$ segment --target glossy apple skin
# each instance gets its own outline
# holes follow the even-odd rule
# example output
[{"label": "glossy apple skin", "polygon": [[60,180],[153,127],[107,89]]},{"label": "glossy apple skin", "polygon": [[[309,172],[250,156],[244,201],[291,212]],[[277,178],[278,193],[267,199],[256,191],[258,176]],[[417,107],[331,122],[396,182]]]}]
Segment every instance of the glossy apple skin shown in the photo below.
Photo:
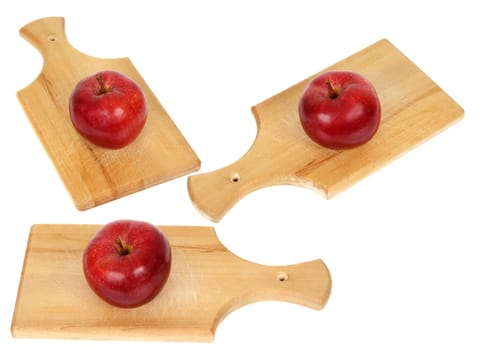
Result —
[{"label": "glossy apple skin", "polygon": [[118,149],[124,147],[134,141],[145,125],[147,114],[147,104],[145,96],[139,85],[125,75],[115,71],[101,71],[78,82],[70,96],[69,109],[71,120],[76,130],[84,137],[96,145],[111,149]]},{"label": "glossy apple skin", "polygon": [[349,71],[330,71],[321,74],[314,78],[306,87],[299,100],[299,114],[301,123],[305,132],[312,140],[325,147],[333,149],[349,149],[357,147],[369,141],[378,130],[381,118],[381,107],[377,92],[369,80],[357,73]]},{"label": "glossy apple skin", "polygon": [[[163,288],[170,274],[172,254],[169,242],[163,233],[155,226],[147,222],[128,220],[118,220],[104,225],[95,235],[86,247],[83,257],[83,269],[85,277],[90,287],[97,295],[110,304],[120,307],[129,308],[137,307],[151,301]],[[118,251],[118,239],[122,240],[132,249],[125,256]]]}]

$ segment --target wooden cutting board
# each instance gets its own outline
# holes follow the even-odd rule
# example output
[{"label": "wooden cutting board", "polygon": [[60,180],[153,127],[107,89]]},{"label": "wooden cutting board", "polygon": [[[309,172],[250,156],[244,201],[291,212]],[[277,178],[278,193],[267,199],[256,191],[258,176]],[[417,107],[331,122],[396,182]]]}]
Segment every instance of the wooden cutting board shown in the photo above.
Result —
[{"label": "wooden cutting board", "polygon": [[[36,48],[43,56],[44,64],[39,76],[29,85],[17,93],[19,101],[78,209],[84,210],[186,174],[198,170],[201,162],[162,106],[128,58],[114,59],[100,59],[81,53],[71,46],[66,37],[63,18],[57,17],[40,19],[30,23],[20,29],[20,34]],[[99,147],[87,141],[77,133],[70,120],[68,104],[70,95],[78,81],[85,77],[106,69],[120,71],[139,84],[146,95],[148,106],[148,117],[144,128],[136,140],[126,147],[119,150],[110,150]]]},{"label": "wooden cutting board", "polygon": [[251,263],[232,254],[220,243],[212,227],[159,226],[171,243],[172,251],[172,270],[164,289],[151,302],[134,309],[123,309],[109,305],[92,292],[84,278],[82,267],[82,257],[86,244],[102,225],[35,225],[31,228],[11,329],[13,337],[47,338],[108,339],[186,341],[212,341],[218,324],[233,310],[249,303],[268,300],[291,302],[315,309],[322,309],[329,298],[331,286],[330,273],[321,259],[290,266],[267,266]]},{"label": "wooden cutting board", "polygon": [[242,198],[253,191],[267,186],[285,184],[304,186],[315,190],[330,198],[443,130],[462,118],[464,114],[463,109],[388,40],[381,40],[324,70],[350,70],[358,72],[368,78],[375,85],[382,107],[382,121],[378,132],[370,142],[353,150],[335,151],[319,146],[307,137],[300,124],[297,107],[299,98],[304,88],[316,74],[251,108],[259,130],[252,146],[244,156],[234,163],[216,171],[188,177],[188,191],[195,206],[212,221],[219,221],[230,208]]}]

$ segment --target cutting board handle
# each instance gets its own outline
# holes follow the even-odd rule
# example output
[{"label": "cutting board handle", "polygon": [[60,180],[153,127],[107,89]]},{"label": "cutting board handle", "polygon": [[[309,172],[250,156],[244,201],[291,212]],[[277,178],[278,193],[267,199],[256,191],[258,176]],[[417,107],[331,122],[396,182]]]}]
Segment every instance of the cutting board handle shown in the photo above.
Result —
[{"label": "cutting board handle", "polygon": [[[244,304],[261,301],[271,301],[271,300],[288,302],[312,308],[318,310],[322,309],[326,304],[329,298],[331,290],[331,277],[329,271],[323,261],[320,259],[297,264],[284,266],[270,266],[250,264],[254,269],[250,275],[259,276],[256,281],[251,282],[247,280],[247,284],[250,288],[252,295],[237,296],[236,300]],[[245,271],[250,272],[252,268],[248,267]]]},{"label": "cutting board handle", "polygon": [[205,216],[212,221],[217,222],[239,201],[244,197],[256,189],[268,186],[277,182],[272,173],[267,171],[263,168],[254,166],[257,162],[257,152],[248,152],[241,158],[232,164],[223,168],[206,173],[193,175],[188,177],[187,184],[188,192],[195,207]]},{"label": "cutting board handle", "polygon": [[[290,111],[274,111],[264,107],[263,103],[252,107],[252,112],[257,125],[257,132],[255,140],[248,151],[240,158],[228,166],[210,172],[189,176],[187,183],[188,191],[193,204],[200,212],[212,221],[217,222],[241,199],[256,190],[270,186],[281,185],[297,185],[321,191],[321,186],[308,178],[304,175],[306,166],[311,167],[314,162],[310,159],[305,161],[309,153],[320,159],[330,156],[331,150],[324,150],[309,141],[301,126],[294,107],[297,106],[297,98],[293,98],[289,105],[293,107]],[[283,115],[286,120],[281,121]]]},{"label": "cutting board handle", "polygon": [[247,195],[258,189],[273,185],[284,184],[290,184],[294,182],[294,176],[288,176],[289,170],[282,168],[275,168],[276,163],[269,161],[276,159],[278,152],[276,148],[285,146],[272,143],[273,136],[278,134],[277,123],[264,123],[256,109],[252,108],[257,125],[257,135],[249,150],[240,158],[232,164],[210,172],[188,176],[187,187],[190,198],[195,207],[210,220],[217,222],[239,201]]},{"label": "cutting board handle", "polygon": [[42,18],[29,23],[22,27],[19,32],[21,36],[36,48],[42,55],[45,63],[49,62],[48,56],[57,52],[60,50],[71,50],[80,53],[70,45],[65,34],[65,21],[63,17],[48,17],[46,18]]}]

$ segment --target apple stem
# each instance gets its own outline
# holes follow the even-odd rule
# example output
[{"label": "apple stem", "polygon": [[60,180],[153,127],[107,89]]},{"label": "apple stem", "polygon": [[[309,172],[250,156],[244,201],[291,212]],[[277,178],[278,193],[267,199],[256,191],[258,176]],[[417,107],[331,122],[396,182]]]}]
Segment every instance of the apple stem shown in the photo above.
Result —
[{"label": "apple stem", "polygon": [[97,74],[96,79],[98,83],[100,88],[99,89],[97,92],[97,95],[101,95],[107,93],[109,90],[109,88],[105,83],[103,79],[102,75],[98,75]]},{"label": "apple stem", "polygon": [[334,99],[338,97],[339,95],[339,90],[336,88],[334,86],[331,82],[331,81],[328,80],[325,82],[329,89],[329,93],[328,95],[330,99]]},{"label": "apple stem", "polygon": [[122,239],[118,237],[118,238],[115,239],[115,246],[118,253],[122,256],[129,255],[127,254],[131,253],[132,247],[129,245]]}]

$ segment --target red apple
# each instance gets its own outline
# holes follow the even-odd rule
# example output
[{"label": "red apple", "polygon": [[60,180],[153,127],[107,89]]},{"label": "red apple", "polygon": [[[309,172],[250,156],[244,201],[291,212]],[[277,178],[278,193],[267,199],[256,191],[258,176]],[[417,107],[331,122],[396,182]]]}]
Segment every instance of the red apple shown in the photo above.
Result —
[{"label": "red apple", "polygon": [[301,123],[305,132],[312,140],[325,147],[336,149],[348,149],[357,147],[369,141],[375,134],[379,126],[381,118],[381,108],[377,93],[371,82],[359,74],[349,71],[330,71],[321,74],[314,78],[306,87],[299,101],[299,114]]},{"label": "red apple", "polygon": [[142,89],[132,80],[126,76],[116,71],[101,71],[80,81],[75,87],[70,97],[69,106],[71,121],[78,132],[87,139],[98,146],[113,149],[119,149],[131,143],[138,135],[144,126],[147,115],[147,103]]},{"label": "red apple", "polygon": [[129,308],[139,306],[152,300],[163,288],[169,276],[171,268],[171,248],[169,242],[163,233],[155,225],[145,222],[130,220],[119,220],[104,225],[95,235],[86,247],[83,257],[83,268],[85,277],[91,289],[101,298],[112,305]]}]

